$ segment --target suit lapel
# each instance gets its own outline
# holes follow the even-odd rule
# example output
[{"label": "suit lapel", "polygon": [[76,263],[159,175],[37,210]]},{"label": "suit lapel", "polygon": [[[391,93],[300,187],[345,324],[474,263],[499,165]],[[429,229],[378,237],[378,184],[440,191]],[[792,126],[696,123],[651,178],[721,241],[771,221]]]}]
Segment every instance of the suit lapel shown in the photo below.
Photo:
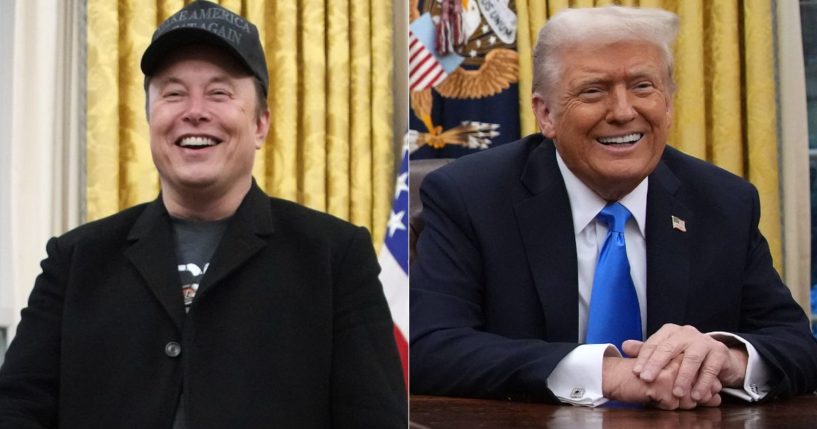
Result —
[{"label": "suit lapel", "polygon": [[570,205],[565,186],[556,162],[554,145],[549,141],[545,141],[530,152],[521,180],[532,196],[515,204],[514,210],[537,291],[546,319],[548,341],[576,342],[578,335],[578,281],[575,240]]},{"label": "suit lapel", "polygon": [[673,227],[672,219],[673,215],[684,221],[688,229],[695,229],[693,214],[677,197],[681,185],[679,180],[662,161],[650,177],[647,201],[646,228],[647,280],[647,335],[652,334],[665,323],[683,323],[688,299],[690,263],[689,235],[694,232],[683,232]]},{"label": "suit lapel", "polygon": [[181,289],[181,282],[178,272],[171,222],[160,197],[146,207],[144,211],[137,220],[128,235],[128,239],[132,244],[124,253],[143,278],[151,291],[164,308],[180,332],[184,318],[184,307]]},{"label": "suit lapel", "polygon": [[267,245],[267,238],[261,238],[273,233],[272,216],[269,198],[254,184],[232,218],[217,249],[214,254],[207,272],[202,280],[198,290],[196,300],[198,300],[221,281]]}]

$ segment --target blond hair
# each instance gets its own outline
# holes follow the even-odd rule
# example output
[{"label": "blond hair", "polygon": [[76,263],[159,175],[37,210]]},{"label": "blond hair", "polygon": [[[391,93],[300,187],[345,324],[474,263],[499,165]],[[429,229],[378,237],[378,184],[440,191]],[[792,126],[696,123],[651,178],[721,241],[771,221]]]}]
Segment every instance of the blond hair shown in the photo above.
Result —
[{"label": "blond hair", "polygon": [[533,92],[541,94],[558,81],[562,70],[559,61],[560,52],[577,43],[589,42],[610,43],[621,41],[642,41],[652,43],[661,50],[669,77],[668,87],[671,92],[674,88],[672,77],[673,60],[671,48],[678,33],[678,17],[673,13],[659,9],[608,6],[596,8],[565,9],[556,14],[540,29],[533,55]]}]

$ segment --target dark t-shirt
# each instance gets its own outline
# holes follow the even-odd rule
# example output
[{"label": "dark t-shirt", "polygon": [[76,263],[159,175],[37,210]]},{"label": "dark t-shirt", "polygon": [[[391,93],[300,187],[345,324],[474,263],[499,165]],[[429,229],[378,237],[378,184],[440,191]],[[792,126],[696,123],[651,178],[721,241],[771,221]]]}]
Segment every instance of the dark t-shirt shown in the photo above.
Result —
[{"label": "dark t-shirt", "polygon": [[[173,218],[173,225],[178,268],[181,284],[182,293],[184,297],[185,311],[188,313],[198,288],[209,266],[210,261],[226,229],[229,219],[199,222]],[[184,387],[179,399],[176,416],[174,420],[173,429],[185,429],[183,404],[184,392]]]},{"label": "dark t-shirt", "polygon": [[179,273],[186,311],[188,311],[201,281],[209,266],[209,262],[219,243],[227,226],[227,219],[218,221],[200,222],[177,219],[173,219],[174,234]]}]

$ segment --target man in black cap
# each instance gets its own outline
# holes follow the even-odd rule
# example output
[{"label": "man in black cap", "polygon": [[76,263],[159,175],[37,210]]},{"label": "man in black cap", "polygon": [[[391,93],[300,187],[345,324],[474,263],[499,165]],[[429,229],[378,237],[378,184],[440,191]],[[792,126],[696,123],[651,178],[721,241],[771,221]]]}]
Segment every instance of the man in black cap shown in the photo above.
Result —
[{"label": "man in black cap", "polygon": [[263,144],[270,123],[266,102],[269,77],[256,26],[216,4],[197,0],[160,25],[142,59],[152,153],[163,191],[157,200],[83,226],[49,241],[45,261],[0,372],[0,428],[114,428],[407,427],[405,389],[392,333],[392,322],[377,276],[379,269],[368,232],[333,217],[267,196],[254,184],[251,174],[255,151]]}]

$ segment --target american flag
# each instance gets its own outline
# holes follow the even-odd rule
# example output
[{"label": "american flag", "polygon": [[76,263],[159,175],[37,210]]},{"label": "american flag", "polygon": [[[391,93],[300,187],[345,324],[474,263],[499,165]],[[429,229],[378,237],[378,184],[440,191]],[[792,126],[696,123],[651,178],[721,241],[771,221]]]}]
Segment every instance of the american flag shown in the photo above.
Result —
[{"label": "american flag", "polygon": [[441,83],[463,62],[464,58],[456,54],[452,53],[441,55],[436,51],[435,44],[436,36],[435,25],[429,13],[427,12],[411,23],[409,30],[409,86],[411,91],[421,91],[435,86]]},{"label": "american flag", "polygon": [[427,49],[411,30],[409,33],[409,86],[411,91],[420,91],[435,86],[443,81],[448,76],[440,63],[429,49]]},{"label": "american flag", "polygon": [[688,231],[686,230],[685,221],[673,215],[672,217],[671,215],[672,225],[673,229],[683,232],[684,232]]},{"label": "american flag", "polygon": [[408,366],[407,368],[408,348],[407,336],[409,325],[408,257],[408,145],[404,145],[400,170],[396,181],[393,206],[388,222],[385,240],[379,256],[379,262],[382,270],[379,277],[394,321],[394,334],[403,367],[404,380],[407,384]]}]

